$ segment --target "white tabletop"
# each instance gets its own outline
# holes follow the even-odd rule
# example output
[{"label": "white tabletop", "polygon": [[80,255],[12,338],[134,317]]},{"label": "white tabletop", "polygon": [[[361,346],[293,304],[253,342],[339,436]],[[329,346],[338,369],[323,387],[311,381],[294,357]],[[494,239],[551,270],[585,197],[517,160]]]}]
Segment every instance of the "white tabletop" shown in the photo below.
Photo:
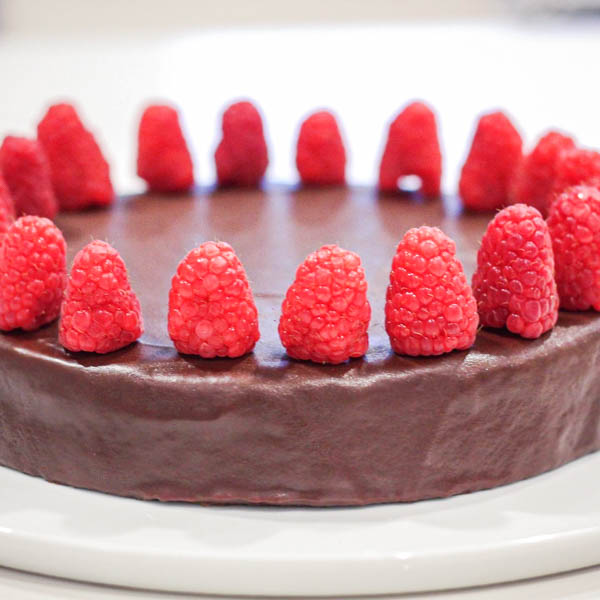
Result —
[{"label": "white tabletop", "polygon": [[[350,182],[373,183],[385,125],[398,109],[413,98],[424,98],[438,111],[444,151],[444,185],[447,192],[455,189],[458,172],[477,113],[504,106],[516,119],[529,145],[545,129],[553,126],[574,133],[582,144],[593,146],[600,142],[600,121],[597,117],[599,83],[596,62],[600,52],[599,23],[524,23],[460,22],[306,28],[285,28],[277,30],[212,30],[140,36],[72,36],[59,39],[10,35],[0,39],[0,73],[3,83],[0,132],[31,135],[47,104],[61,98],[73,99],[105,148],[119,192],[125,193],[142,189],[134,174],[136,118],[148,99],[167,98],[180,105],[196,157],[197,179],[208,184],[215,178],[211,155],[217,138],[218,114],[227,101],[242,96],[254,98],[263,110],[270,142],[271,162],[268,177],[276,181],[295,181],[292,148],[299,119],[314,107],[331,106],[340,117],[350,151]],[[157,599],[182,597],[85,585],[0,569],[0,597],[13,600],[55,599]],[[600,568],[522,583],[426,596],[443,599],[596,598],[600,595]]]}]

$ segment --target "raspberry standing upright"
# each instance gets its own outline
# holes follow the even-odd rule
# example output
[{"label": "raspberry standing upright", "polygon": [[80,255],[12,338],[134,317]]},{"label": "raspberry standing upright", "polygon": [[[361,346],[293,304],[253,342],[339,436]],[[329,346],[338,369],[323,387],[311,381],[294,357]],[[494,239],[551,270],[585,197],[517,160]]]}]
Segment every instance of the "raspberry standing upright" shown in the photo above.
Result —
[{"label": "raspberry standing upright", "polygon": [[551,131],[542,137],[530,154],[524,157],[516,172],[511,185],[511,203],[523,203],[536,207],[544,217],[548,214],[549,208],[554,197],[554,182],[558,164],[563,153],[576,147],[573,139],[558,132]]},{"label": "raspberry standing upright", "polygon": [[222,138],[215,152],[215,160],[218,184],[222,186],[236,186],[253,187],[259,185],[266,171],[268,164],[268,152],[263,130],[263,124],[260,114],[253,104],[247,101],[232,104],[227,108],[222,117]]},{"label": "raspberry standing upright", "polygon": [[193,185],[194,180],[192,159],[180,126],[178,113],[173,107],[162,105],[153,105],[146,108],[141,119],[138,132],[137,174],[147,182],[149,190],[160,192],[185,192]]},{"label": "raspberry standing upright", "polygon": [[74,352],[82,351],[100,353],[108,353],[129,345],[140,337],[143,332],[143,325],[139,300],[131,288],[125,264],[117,251],[105,241],[96,240],[91,242],[78,252],[74,259],[61,310],[61,317],[59,327],[59,341],[67,349]]},{"label": "raspberry standing upright", "polygon": [[495,112],[481,116],[479,120],[468,156],[462,168],[459,183],[459,194],[467,208],[474,210],[495,210],[501,208],[509,203],[510,189],[511,182],[522,159],[522,140],[520,134],[505,114],[501,112]]},{"label": "raspberry standing upright", "polygon": [[290,357],[320,363],[339,364],[349,359],[364,356],[368,347],[368,328],[371,310],[366,294],[367,284],[359,255],[334,245],[326,245],[309,255],[297,270],[295,280],[288,290],[282,305],[282,312],[278,328],[281,341]]},{"label": "raspberry standing upright", "polygon": [[205,242],[188,253],[180,263],[173,278],[169,298],[168,328],[170,337],[180,353],[198,355],[204,358],[225,357],[235,358],[251,352],[259,338],[258,313],[244,268],[230,245],[224,242]]},{"label": "raspberry standing upright", "polygon": [[49,219],[37,216],[23,216],[13,223],[3,237],[0,247],[0,329],[7,331],[20,328],[27,331],[34,330],[58,318],[66,280],[66,244],[61,232]]},{"label": "raspberry standing upright", "polygon": [[49,165],[44,150],[38,141],[20,137],[6,136],[0,148],[0,169],[10,190],[17,216],[29,214],[45,217],[52,219],[59,208],[53,191]]},{"label": "raspberry standing upright", "polygon": [[473,277],[472,285],[482,325],[495,328],[504,328],[525,338],[536,338],[552,328],[557,321],[559,303],[554,273],[554,258],[549,230],[539,211],[533,207],[520,204],[515,204],[500,211],[489,224],[482,240],[477,257],[477,269]]},{"label": "raspberry standing upright", "polygon": [[568,188],[576,185],[587,184],[589,183],[594,184],[600,182],[600,152],[594,150],[575,148],[562,153],[556,163],[553,190],[553,198]]},{"label": "raspberry standing upright", "polygon": [[379,190],[387,192],[398,192],[399,181],[402,177],[411,175],[418,176],[421,181],[421,193],[425,196],[438,196],[440,192],[442,165],[442,160],[435,116],[432,110],[422,102],[414,102],[406,107],[394,120],[390,125],[387,139],[379,170]]},{"label": "raspberry standing upright", "polygon": [[341,134],[335,116],[327,111],[320,111],[312,114],[302,123],[297,141],[296,164],[302,183],[306,185],[341,185],[345,183],[346,154]]},{"label": "raspberry standing upright", "polygon": [[567,189],[557,197],[551,207],[548,223],[554,251],[556,271],[555,275],[561,307],[568,310],[587,310],[591,308],[600,312],[600,189],[589,186],[577,186]]},{"label": "raspberry standing upright", "polygon": [[457,349],[461,350],[469,348],[474,342],[479,321],[477,311],[477,305],[461,264],[457,258],[455,243],[438,228],[423,226],[408,231],[398,245],[392,264],[385,308],[385,325],[393,349],[396,353],[417,356],[439,355]]},{"label": "raspberry standing upright", "polygon": [[85,128],[73,106],[69,104],[59,104],[51,106],[38,126],[38,138],[45,150],[50,166],[53,187],[61,209],[72,210],[84,209],[93,206],[103,206],[111,204],[114,198],[114,192],[110,178],[109,167],[92,133]]}]

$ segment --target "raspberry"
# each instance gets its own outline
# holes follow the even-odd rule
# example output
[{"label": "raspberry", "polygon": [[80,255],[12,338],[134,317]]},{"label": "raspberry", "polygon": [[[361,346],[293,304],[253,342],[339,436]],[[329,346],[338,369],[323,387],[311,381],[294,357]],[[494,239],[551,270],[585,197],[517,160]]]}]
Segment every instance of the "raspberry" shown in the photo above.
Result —
[{"label": "raspberry", "polygon": [[8,187],[0,172],[0,234],[6,233],[7,230],[15,219],[15,212],[13,200]]},{"label": "raspberry", "polygon": [[306,185],[343,185],[345,181],[345,175],[346,155],[341,135],[334,115],[326,111],[320,111],[309,116],[301,125],[297,143],[296,163],[302,183]]},{"label": "raspberry", "polygon": [[587,310],[592,308],[600,312],[600,192],[597,188],[588,186],[575,186],[564,191],[553,203],[550,212],[548,223],[553,245],[556,270],[555,275],[561,307],[570,310]]},{"label": "raspberry", "polygon": [[66,279],[66,245],[61,232],[51,221],[45,218],[31,215],[21,217],[10,226],[0,246],[0,329],[7,331],[19,328],[29,331],[34,330],[54,320],[58,317]]},{"label": "raspberry", "polygon": [[462,168],[459,184],[459,193],[466,207],[473,210],[493,210],[501,208],[509,202],[509,187],[522,158],[522,140],[519,133],[504,113],[495,112],[482,116],[479,120],[468,156]]},{"label": "raspberry", "polygon": [[225,357],[235,358],[251,352],[259,338],[258,315],[249,283],[242,264],[229,244],[222,242],[205,242],[188,253],[180,263],[173,278],[169,298],[168,329],[176,348],[181,353],[199,355],[204,358]]},{"label": "raspberry", "polygon": [[385,308],[386,328],[393,349],[396,353],[417,356],[439,355],[457,349],[461,350],[469,348],[474,342],[479,321],[476,302],[460,262],[456,257],[456,246],[439,228],[423,226],[408,231],[398,245],[392,264]]},{"label": "raspberry", "polygon": [[44,148],[50,165],[53,187],[61,209],[76,210],[96,205],[101,206],[111,204],[114,198],[114,191],[110,180],[109,167],[93,135],[85,129],[73,106],[66,104],[52,105],[38,126],[38,138]]},{"label": "raspberry", "polygon": [[224,112],[222,120],[222,129],[223,135],[215,153],[215,160],[219,186],[246,186],[250,187],[259,185],[268,165],[268,153],[263,131],[263,126],[259,111],[249,102],[245,101],[233,104]]},{"label": "raspberry", "polygon": [[192,160],[179,123],[178,111],[169,106],[154,105],[146,108],[141,119],[138,134],[138,147],[137,170],[138,175],[146,181],[150,190],[161,192],[185,192],[193,185],[194,181]]},{"label": "raspberry", "polygon": [[440,192],[442,165],[441,153],[438,139],[436,119],[434,114],[428,106],[420,102],[414,102],[406,107],[394,120],[389,127],[388,137],[380,165],[379,178],[379,188],[383,191],[398,191],[399,181],[402,177],[412,175],[418,176],[421,181],[421,193],[425,196],[438,196]]},{"label": "raspberry", "polygon": [[74,352],[84,351],[88,352],[107,353],[121,348],[130,344],[139,338],[143,332],[143,326],[139,301],[130,286],[126,266],[117,251],[106,242],[94,240],[78,252],[74,259],[61,310],[61,318],[59,328],[59,341],[67,349]]},{"label": "raspberry", "polygon": [[531,153],[524,158],[516,172],[511,185],[511,203],[522,203],[531,205],[538,209],[543,216],[547,215],[553,196],[553,189],[557,163],[562,153],[575,148],[575,143],[573,139],[558,132],[551,131],[541,138]]},{"label": "raspberry", "polygon": [[16,212],[18,216],[27,214],[36,215],[52,219],[56,214],[58,206],[52,187],[49,165],[41,144],[37,140],[8,136],[4,140],[0,149],[0,167],[7,185],[10,190]]},{"label": "raspberry", "polygon": [[536,338],[554,326],[558,316],[558,297],[554,275],[554,260],[550,235],[546,223],[536,208],[522,204],[515,204],[500,211],[488,225],[477,256],[477,269],[473,277],[472,285],[482,325],[495,328],[506,326],[508,330],[525,338]]},{"label": "raspberry", "polygon": [[553,188],[554,198],[559,194],[569,187],[582,184],[596,183],[600,178],[600,153],[595,151],[584,149],[572,149],[561,154],[557,162]]},{"label": "raspberry", "polygon": [[326,245],[309,255],[297,270],[295,280],[288,290],[282,305],[282,312],[278,330],[282,343],[290,357],[320,363],[339,364],[349,359],[363,356],[368,348],[368,328],[371,310],[366,294],[367,284],[360,257],[356,254],[333,245]]}]

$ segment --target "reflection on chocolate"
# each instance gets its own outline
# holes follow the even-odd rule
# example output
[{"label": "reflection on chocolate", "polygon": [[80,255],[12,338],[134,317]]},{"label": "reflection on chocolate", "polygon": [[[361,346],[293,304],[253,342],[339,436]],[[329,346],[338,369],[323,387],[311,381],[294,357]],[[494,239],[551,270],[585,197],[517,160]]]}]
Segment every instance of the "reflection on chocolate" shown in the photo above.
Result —
[{"label": "reflection on chocolate", "polygon": [[[147,330],[140,342],[110,355],[70,355],[57,344],[55,324],[33,333],[0,335],[0,463],[49,480],[133,497],[183,501],[324,505],[347,505],[441,497],[513,482],[554,468],[600,447],[600,318],[593,313],[561,313],[556,329],[537,340],[527,341],[503,332],[481,331],[473,349],[436,358],[409,358],[392,355],[383,327],[385,290],[395,246],[407,228],[424,224],[439,225],[454,239],[468,275],[474,270],[477,246],[490,216],[458,214],[454,202],[417,202],[408,197],[380,196],[368,189],[320,189],[296,191],[277,187],[266,192],[227,190],[190,197],[141,196],[122,199],[110,210],[60,215],[57,221],[69,242],[69,258],[94,237],[107,240],[117,248],[127,264],[133,286],[141,301]],[[308,253],[325,243],[337,243],[362,255],[373,313],[367,357],[338,366],[323,366],[287,360],[276,333],[281,301],[298,265]],[[166,332],[167,301],[170,279],[180,259],[195,245],[212,237],[230,242],[247,269],[260,313],[262,337],[254,353],[237,360],[205,360],[177,355]]]}]

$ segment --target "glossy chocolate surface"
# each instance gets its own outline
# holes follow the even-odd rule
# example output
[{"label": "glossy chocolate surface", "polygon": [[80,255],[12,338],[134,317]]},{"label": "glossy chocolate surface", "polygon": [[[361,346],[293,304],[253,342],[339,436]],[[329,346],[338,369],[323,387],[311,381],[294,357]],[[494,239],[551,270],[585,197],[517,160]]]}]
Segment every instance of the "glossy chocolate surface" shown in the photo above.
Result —
[{"label": "glossy chocolate surface", "polygon": [[[65,484],[147,499],[313,505],[350,505],[441,497],[511,483],[556,467],[600,447],[600,315],[562,312],[555,330],[531,342],[501,331],[481,330],[473,349],[436,358],[403,358],[392,353],[383,326],[385,291],[395,246],[407,228],[424,224],[439,226],[457,242],[458,254],[469,276],[474,269],[478,244],[490,215],[460,215],[455,201],[421,201],[399,196],[379,196],[371,189],[296,190],[280,187],[267,191],[231,190],[197,193],[196,197],[140,196],[122,199],[109,210],[59,215],[57,221],[69,244],[69,259],[93,237],[108,240],[122,254],[142,305],[146,332],[139,343],[109,355],[68,354],[57,342],[55,324],[33,333],[15,333],[0,335],[0,464]],[[309,252],[328,242],[359,252],[365,267],[373,312],[368,355],[340,366],[324,366],[288,360],[277,336],[278,309],[298,265]],[[205,360],[177,355],[166,333],[167,298],[172,274],[185,252],[206,239],[223,239],[233,245],[251,280],[260,316],[261,336],[254,353],[239,359]]]}]

